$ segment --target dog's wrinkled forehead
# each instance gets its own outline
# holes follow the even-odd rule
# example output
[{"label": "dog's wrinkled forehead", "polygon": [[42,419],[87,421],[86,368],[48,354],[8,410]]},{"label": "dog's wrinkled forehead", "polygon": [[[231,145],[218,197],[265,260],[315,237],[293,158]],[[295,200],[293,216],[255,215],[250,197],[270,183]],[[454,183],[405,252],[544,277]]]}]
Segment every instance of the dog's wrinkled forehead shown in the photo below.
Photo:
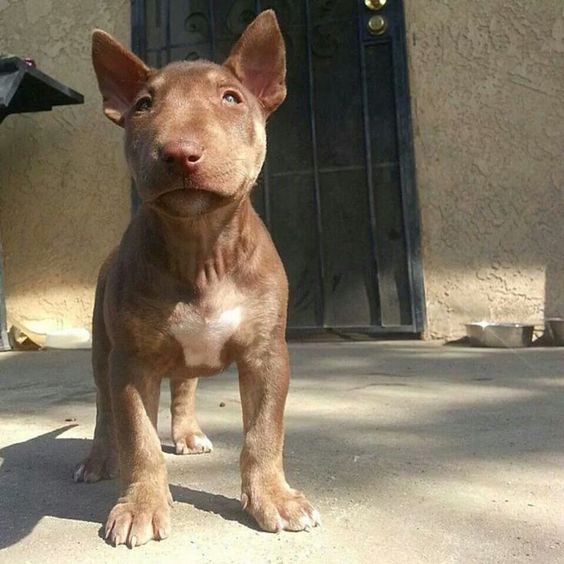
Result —
[{"label": "dog's wrinkled forehead", "polygon": [[254,102],[254,98],[234,75],[230,70],[220,65],[205,61],[188,62],[184,61],[171,63],[163,68],[155,71],[151,74],[146,86],[149,91],[155,95],[177,97],[187,97],[196,92],[200,95],[208,93],[210,97],[216,94],[220,89],[233,88],[245,94],[245,101],[252,104]]}]

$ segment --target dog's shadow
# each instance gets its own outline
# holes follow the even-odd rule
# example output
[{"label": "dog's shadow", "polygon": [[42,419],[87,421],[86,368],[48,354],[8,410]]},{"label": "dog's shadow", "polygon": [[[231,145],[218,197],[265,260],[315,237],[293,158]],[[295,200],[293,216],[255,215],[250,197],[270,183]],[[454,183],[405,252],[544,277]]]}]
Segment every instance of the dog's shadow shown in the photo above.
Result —
[{"label": "dog's shadow", "polygon": [[[75,425],[68,425],[24,442],[13,444],[0,450],[0,550],[16,543],[28,535],[42,518],[48,516],[103,524],[118,493],[118,481],[104,481],[93,484],[77,484],[72,481],[73,465],[88,453],[91,441],[83,439],[56,438]],[[253,520],[244,513],[237,499],[177,485],[171,485],[171,491],[175,502],[186,503],[199,510],[215,514],[228,521],[235,521],[253,529],[259,530]]]}]

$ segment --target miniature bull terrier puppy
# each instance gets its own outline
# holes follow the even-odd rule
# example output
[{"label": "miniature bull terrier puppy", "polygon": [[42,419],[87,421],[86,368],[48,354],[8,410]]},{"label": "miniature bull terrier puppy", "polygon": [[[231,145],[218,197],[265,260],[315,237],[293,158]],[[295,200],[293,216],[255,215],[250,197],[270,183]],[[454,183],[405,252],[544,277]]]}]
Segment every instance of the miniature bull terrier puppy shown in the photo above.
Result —
[{"label": "miniature bull terrier puppy", "polygon": [[134,546],[169,536],[171,497],[163,455],[156,430],[161,378],[169,377],[172,396],[172,436],[178,454],[207,452],[213,447],[198,425],[195,413],[195,394],[198,377],[216,374],[235,362],[238,368],[245,438],[240,460],[242,505],[265,531],[306,530],[319,524],[319,515],[302,493],[289,487],[283,471],[283,416],[289,381],[288,351],[285,340],[288,288],[284,268],[266,229],[250,203],[250,193],[265,159],[267,118],[285,99],[285,47],[273,10],[262,12],[247,28],[222,66],[205,61],[171,63],[158,71],[151,68],[102,30],[93,33],[92,56],[106,116],[125,130],[126,158],[142,203],[119,245],[102,266],[97,286],[93,319],[93,368],[97,391],[97,417],[92,453],[74,470],[75,481],[93,482],[120,473],[121,495],[108,516],[105,534],[110,543]]}]

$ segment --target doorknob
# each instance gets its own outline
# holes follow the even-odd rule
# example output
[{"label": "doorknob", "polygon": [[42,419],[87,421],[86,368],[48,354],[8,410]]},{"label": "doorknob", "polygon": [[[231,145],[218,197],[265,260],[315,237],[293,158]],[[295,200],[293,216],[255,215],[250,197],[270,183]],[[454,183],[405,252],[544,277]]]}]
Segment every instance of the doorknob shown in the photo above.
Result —
[{"label": "doorknob", "polygon": [[369,9],[374,11],[378,11],[382,9],[386,4],[387,0],[365,0],[365,6]]},{"label": "doorknob", "polygon": [[374,35],[380,35],[384,34],[387,28],[387,22],[385,18],[379,15],[374,15],[369,19],[368,24],[368,28],[370,33]]}]

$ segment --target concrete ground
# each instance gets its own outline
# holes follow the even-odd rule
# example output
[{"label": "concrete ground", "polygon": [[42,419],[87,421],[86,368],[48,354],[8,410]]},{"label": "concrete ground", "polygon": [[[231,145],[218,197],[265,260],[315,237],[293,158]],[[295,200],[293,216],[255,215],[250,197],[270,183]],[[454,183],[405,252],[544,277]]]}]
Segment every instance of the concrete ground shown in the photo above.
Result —
[{"label": "concrete ground", "polygon": [[240,404],[234,372],[200,382],[199,409],[201,424],[215,445],[213,454],[180,457],[171,453],[169,434],[168,393],[164,392],[159,425],[174,500],[172,533],[167,540],[132,550],[108,546],[98,535],[116,493],[116,483],[75,484],[71,479],[73,465],[89,451],[95,417],[94,394],[87,350],[0,354],[0,562],[181,562],[442,563],[564,562],[564,349],[530,349],[519,352],[460,348],[402,341],[398,343],[345,343],[292,345],[293,379],[286,415],[286,468],[290,483],[304,490],[322,513],[323,527],[308,533],[269,534],[258,531],[239,507],[238,455],[241,442]]}]

